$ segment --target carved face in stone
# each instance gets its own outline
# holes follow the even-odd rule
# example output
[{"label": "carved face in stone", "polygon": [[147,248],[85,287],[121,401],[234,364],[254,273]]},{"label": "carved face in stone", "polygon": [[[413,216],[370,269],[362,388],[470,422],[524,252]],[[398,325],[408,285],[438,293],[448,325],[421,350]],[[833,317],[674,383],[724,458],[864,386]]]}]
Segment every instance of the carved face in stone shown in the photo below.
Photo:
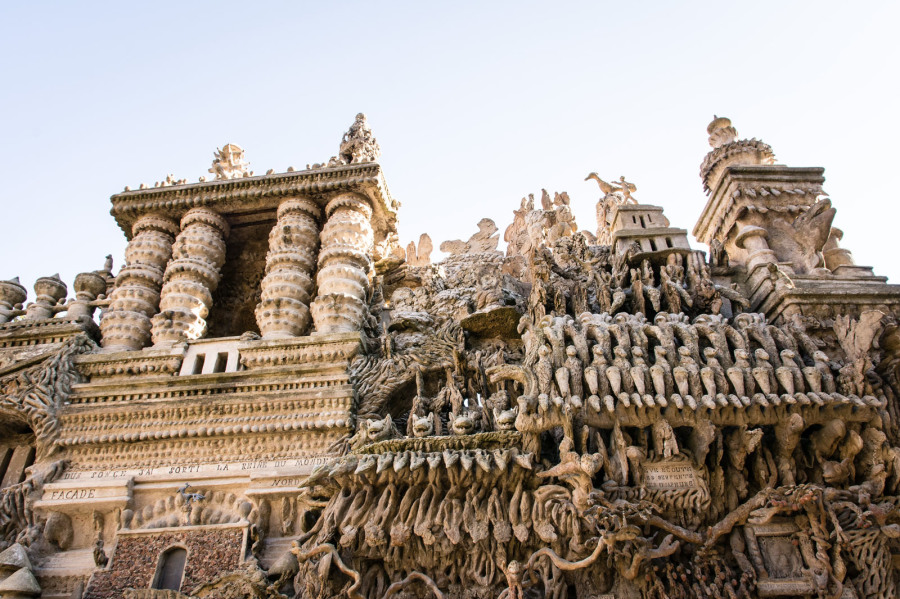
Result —
[{"label": "carved face in stone", "polygon": [[498,430],[505,431],[515,430],[515,423],[518,412],[518,408],[513,408],[508,410],[499,411],[495,413],[495,419]]},{"label": "carved face in stone", "polygon": [[466,435],[476,433],[477,424],[474,415],[470,412],[466,412],[454,417],[451,412],[450,419],[451,417],[450,427],[453,433],[459,435]]},{"label": "carved face in stone", "polygon": [[366,420],[366,431],[365,436],[369,442],[376,442],[389,439],[394,436],[395,428],[391,416],[389,415],[382,420]]},{"label": "carved face in stone", "polygon": [[419,417],[414,414],[411,414],[413,421],[413,437],[420,438],[430,436],[434,434],[434,427],[433,414],[423,417]]}]

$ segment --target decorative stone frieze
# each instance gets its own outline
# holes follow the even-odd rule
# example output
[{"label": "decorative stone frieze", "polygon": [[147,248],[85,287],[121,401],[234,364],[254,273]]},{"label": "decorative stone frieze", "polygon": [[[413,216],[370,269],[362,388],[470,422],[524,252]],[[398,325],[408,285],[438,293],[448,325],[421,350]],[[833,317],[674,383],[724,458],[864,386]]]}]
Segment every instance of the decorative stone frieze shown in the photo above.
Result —
[{"label": "decorative stone frieze", "polygon": [[103,348],[108,351],[132,351],[141,349],[149,343],[151,330],[151,318],[158,308],[165,267],[172,255],[172,244],[178,229],[178,224],[166,217],[154,213],[140,218],[133,225],[133,237],[126,248],[125,255],[126,262],[116,278],[116,286],[111,295],[111,302],[101,321],[102,341]]},{"label": "decorative stone frieze", "polygon": [[160,312],[152,318],[152,334],[154,346],[161,347],[184,341],[203,337],[206,332],[206,317],[212,304],[212,293],[219,282],[220,270],[225,258],[225,239],[230,231],[226,220],[211,209],[196,208],[189,211],[181,220],[181,230],[172,248],[172,260],[166,267],[160,299]]},{"label": "decorative stone frieze", "polygon": [[326,334],[359,330],[364,319],[371,266],[371,254],[374,240],[371,224],[372,208],[367,198],[356,193],[347,193],[333,197],[326,206],[327,221],[322,231],[317,275],[318,295],[311,308],[317,334]]},{"label": "decorative stone frieze", "polygon": [[315,284],[313,279],[319,243],[318,220],[321,216],[321,210],[313,201],[303,198],[293,198],[283,202],[278,208],[277,221],[269,236],[269,250],[266,257],[266,275],[261,284],[261,301],[256,310],[256,318],[263,338],[295,337],[305,333],[310,323],[309,306]]}]

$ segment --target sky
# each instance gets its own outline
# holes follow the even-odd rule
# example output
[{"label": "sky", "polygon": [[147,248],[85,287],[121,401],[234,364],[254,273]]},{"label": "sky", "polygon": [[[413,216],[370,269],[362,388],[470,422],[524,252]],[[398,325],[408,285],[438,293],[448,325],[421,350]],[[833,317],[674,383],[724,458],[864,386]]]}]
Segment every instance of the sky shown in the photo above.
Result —
[{"label": "sky", "polygon": [[708,147],[706,127],[714,114],[730,117],[742,138],[757,137],[773,146],[779,164],[826,167],[826,189],[838,211],[835,221],[857,261],[900,283],[900,261],[895,259],[899,200],[894,181],[898,163],[900,51],[895,29],[900,19],[899,2],[471,2],[218,2],[2,2],[0,12],[0,279],[18,276],[29,291],[36,278],[58,272],[70,286],[77,273],[100,268],[109,253],[121,267],[126,240],[109,213],[110,195],[173,175],[193,181],[207,174],[215,149],[227,143],[241,144],[256,174],[328,160],[357,112],[365,112],[382,149],[382,163],[392,195],[401,202],[399,233],[403,245],[427,231],[435,243],[472,236],[481,217],[493,218],[502,232],[523,195],[567,190],[580,228],[595,230],[594,205],[602,193],[585,175],[595,170],[607,181],[624,177],[636,185],[639,202],[664,206],[671,225],[691,230],[706,201],[698,172]]}]

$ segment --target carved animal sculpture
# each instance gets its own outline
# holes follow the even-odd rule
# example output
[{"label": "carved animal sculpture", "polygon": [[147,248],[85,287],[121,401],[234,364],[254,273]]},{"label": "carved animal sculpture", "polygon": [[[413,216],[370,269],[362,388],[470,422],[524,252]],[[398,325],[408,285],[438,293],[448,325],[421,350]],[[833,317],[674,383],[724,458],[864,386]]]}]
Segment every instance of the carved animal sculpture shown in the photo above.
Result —
[{"label": "carved animal sculpture", "polygon": [[450,418],[450,428],[453,433],[457,435],[467,435],[477,432],[478,426],[478,416],[472,412],[463,412],[455,416],[451,411]]},{"label": "carved animal sculpture", "polygon": [[421,438],[433,435],[435,430],[434,422],[435,414],[431,413],[424,417],[419,417],[411,413],[410,416],[413,420],[412,431],[414,437]]},{"label": "carved animal sculpture", "polygon": [[387,415],[383,420],[371,419],[360,422],[357,433],[351,440],[350,447],[356,449],[365,445],[398,437],[399,433],[390,415]]},{"label": "carved animal sculpture", "polygon": [[497,430],[504,431],[515,430],[515,422],[518,415],[518,407],[506,410],[499,410],[495,408],[493,412],[494,418],[496,424]]},{"label": "carved animal sculpture", "polygon": [[822,250],[830,234],[832,223],[836,213],[829,199],[822,199],[808,208],[791,222],[777,221],[768,226],[775,234],[769,236],[774,250],[782,261],[790,261],[797,273],[802,274],[825,265]]}]

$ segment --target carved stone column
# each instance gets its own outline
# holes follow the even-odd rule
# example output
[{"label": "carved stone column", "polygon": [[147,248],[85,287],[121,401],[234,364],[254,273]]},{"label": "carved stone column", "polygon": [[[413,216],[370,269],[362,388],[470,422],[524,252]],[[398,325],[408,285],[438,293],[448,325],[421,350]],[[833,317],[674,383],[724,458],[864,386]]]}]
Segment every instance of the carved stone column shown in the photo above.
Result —
[{"label": "carved stone column", "polygon": [[212,293],[219,282],[220,270],[225,258],[225,240],[230,230],[225,219],[215,212],[206,208],[193,208],[181,219],[181,230],[172,248],[172,259],[166,267],[160,302],[160,311],[152,320],[152,335],[154,346],[166,346],[179,342],[203,337],[206,332],[206,317],[212,302]]},{"label": "carved stone column", "polygon": [[150,340],[151,318],[158,308],[165,266],[171,257],[173,240],[179,229],[177,223],[166,217],[158,215],[146,215],[137,220],[132,228],[133,236],[125,251],[126,264],[120,271],[116,279],[116,285],[110,296],[110,306],[105,311],[100,324],[103,348],[108,351],[136,351],[146,346]]},{"label": "carved stone column", "polygon": [[312,316],[317,333],[322,334],[355,331],[360,330],[365,314],[369,272],[371,268],[371,254],[374,242],[373,232],[370,221],[372,209],[367,198],[355,193],[346,193],[334,197],[326,207],[327,221],[322,230],[317,276],[318,294],[311,308]]},{"label": "carved stone column", "polygon": [[308,328],[310,320],[309,305],[314,288],[313,274],[316,264],[316,256],[319,244],[318,220],[321,216],[321,209],[313,202],[304,198],[293,198],[280,203],[277,214],[277,221],[269,236],[269,248],[266,259],[266,275],[261,284],[261,301],[256,309],[256,318],[263,338],[283,338],[303,335]]}]

